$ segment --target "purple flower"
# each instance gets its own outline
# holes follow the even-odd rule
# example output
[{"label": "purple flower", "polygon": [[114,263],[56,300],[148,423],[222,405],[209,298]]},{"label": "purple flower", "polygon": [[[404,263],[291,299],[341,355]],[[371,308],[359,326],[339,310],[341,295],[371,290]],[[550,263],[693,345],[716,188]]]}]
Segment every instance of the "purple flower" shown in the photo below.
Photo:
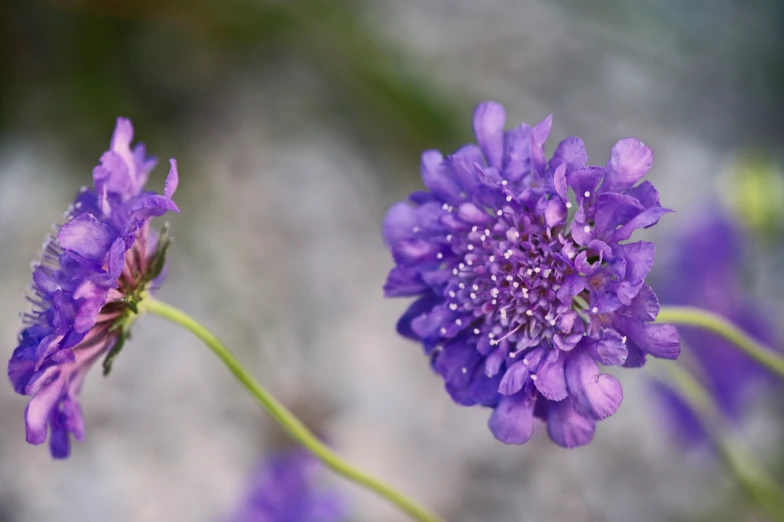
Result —
[{"label": "purple flower", "polygon": [[334,493],[317,489],[315,483],[316,461],[306,453],[299,451],[275,455],[259,465],[254,473],[240,508],[230,520],[232,522],[338,522],[344,519],[345,510],[340,497]]},{"label": "purple flower", "polygon": [[[697,214],[687,229],[682,231],[670,245],[672,251],[658,277],[660,295],[670,304],[696,306],[720,314],[767,346],[776,346],[772,325],[766,318],[764,310],[745,295],[743,282],[744,254],[747,250],[744,232],[727,216],[714,207]],[[722,414],[731,421],[739,421],[749,402],[751,394],[762,384],[770,384],[772,375],[762,366],[722,338],[702,329],[683,327],[681,332],[690,357],[688,362],[694,365],[693,372],[714,398]],[[672,426],[685,443],[695,443],[704,440],[705,433],[701,423],[693,411],[673,390],[662,384],[657,384],[656,388]]]},{"label": "purple flower", "polygon": [[[553,122],[550,116],[532,128],[526,124],[505,132],[505,111],[499,103],[489,102],[477,106],[473,123],[478,145],[467,145],[445,158],[436,150],[422,154],[421,169],[426,191],[412,193],[409,203],[394,203],[384,219],[383,233],[395,262],[384,288],[387,297],[418,297],[397,324],[400,334],[421,342],[454,401],[463,405],[481,405],[493,408],[488,425],[497,440],[521,445],[532,437],[534,416],[546,421],[551,440],[564,447],[578,447],[592,440],[596,422],[615,413],[623,398],[620,383],[612,376],[601,373],[599,365],[641,367],[647,355],[675,360],[679,353],[678,333],[672,325],[652,324],[660,309],[656,296],[644,280],[653,265],[654,245],[647,242],[627,242],[636,229],[651,227],[669,210],[661,207],[656,189],[647,181],[637,184],[652,165],[652,151],[635,138],[622,139],[614,146],[606,166],[586,166],[587,156],[582,139],[570,137],[560,143],[548,163],[543,147]],[[568,200],[569,188],[573,191],[576,205]]]},{"label": "purple flower", "polygon": [[51,453],[56,458],[66,458],[70,452],[70,435],[81,441],[84,435],[84,424],[78,397],[87,372],[100,357],[106,354],[104,369],[108,373],[113,357],[119,352],[139,302],[155,283],[163,268],[168,240],[149,228],[150,218],[179,210],[171,198],[178,184],[176,162],[172,159],[163,195],[142,191],[149,173],[156,164],[156,160],[146,155],[144,146],[140,144],[131,149],[133,130],[130,120],[119,118],[108,150],[93,171],[94,189],[82,188],[65,215],[67,221],[45,240],[40,260],[33,264],[33,275],[28,297],[33,307],[23,315],[24,328],[19,335],[19,344],[8,363],[8,375],[16,392],[31,397],[25,412],[27,442],[40,445],[49,437]]}]

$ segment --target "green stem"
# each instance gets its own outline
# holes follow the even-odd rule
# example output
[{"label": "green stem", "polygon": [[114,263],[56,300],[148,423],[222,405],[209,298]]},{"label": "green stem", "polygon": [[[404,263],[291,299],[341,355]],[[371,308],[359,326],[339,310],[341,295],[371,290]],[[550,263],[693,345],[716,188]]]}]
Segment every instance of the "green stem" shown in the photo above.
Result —
[{"label": "green stem", "polygon": [[714,313],[696,307],[676,306],[662,306],[656,321],[658,323],[680,324],[698,327],[711,331],[723,337],[737,346],[748,355],[784,378],[784,357],[756,341],[724,318]]},{"label": "green stem", "polygon": [[267,391],[243,368],[241,364],[221,342],[205,328],[184,312],[163,302],[147,297],[140,305],[140,311],[157,315],[181,326],[188,330],[205,343],[229,369],[240,382],[257,400],[260,404],[291,437],[310,452],[325,465],[342,476],[380,495],[409,515],[412,519],[422,522],[440,522],[439,518],[382,482],[359,471],[343,460],[320,440],[300,421]]},{"label": "green stem", "polygon": [[670,375],[669,383],[692,408],[702,422],[706,430],[721,454],[727,466],[733,473],[748,495],[776,522],[784,522],[784,493],[737,436],[726,427],[721,425],[719,411],[710,395],[690,373],[677,364],[667,364],[666,367]]}]

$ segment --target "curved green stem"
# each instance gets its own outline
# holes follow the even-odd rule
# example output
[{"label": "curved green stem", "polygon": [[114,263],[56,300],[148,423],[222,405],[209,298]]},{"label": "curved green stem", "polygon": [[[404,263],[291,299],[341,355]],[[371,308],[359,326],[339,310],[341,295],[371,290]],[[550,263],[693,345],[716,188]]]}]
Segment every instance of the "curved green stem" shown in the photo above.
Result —
[{"label": "curved green stem", "polygon": [[658,323],[667,323],[693,326],[709,330],[723,337],[737,346],[748,355],[784,378],[784,357],[756,341],[724,318],[714,313],[696,307],[676,306],[662,306],[656,321]]},{"label": "curved green stem", "polygon": [[187,329],[205,343],[229,369],[237,379],[256,399],[260,404],[287,433],[325,465],[342,476],[380,495],[409,515],[412,519],[422,522],[440,522],[439,518],[382,482],[362,473],[343,460],[320,440],[300,421],[257,382],[223,344],[220,340],[183,311],[148,296],[140,305],[140,311],[154,314],[173,322]]},{"label": "curved green stem", "polygon": [[754,457],[738,437],[721,424],[719,411],[710,395],[690,373],[677,364],[667,364],[666,367],[669,372],[669,383],[692,408],[703,424],[706,431],[722,456],[727,466],[733,473],[748,495],[775,521],[784,522],[784,492],[775,482]]}]

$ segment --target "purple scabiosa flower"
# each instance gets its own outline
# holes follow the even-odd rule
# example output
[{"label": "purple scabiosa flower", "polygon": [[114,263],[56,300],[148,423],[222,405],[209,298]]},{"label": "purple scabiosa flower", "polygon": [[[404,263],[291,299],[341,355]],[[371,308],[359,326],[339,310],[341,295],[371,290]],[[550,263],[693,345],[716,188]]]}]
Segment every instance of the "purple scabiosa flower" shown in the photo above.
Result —
[{"label": "purple scabiosa flower", "polygon": [[8,364],[8,374],[16,392],[31,397],[25,412],[27,442],[40,445],[49,437],[51,454],[56,458],[66,458],[70,452],[70,434],[80,441],[84,435],[84,425],[78,395],[88,371],[100,357],[105,356],[104,371],[108,373],[113,359],[121,348],[139,303],[161,274],[169,241],[164,234],[159,234],[149,227],[150,218],[179,210],[171,198],[178,184],[176,162],[172,159],[163,195],[142,191],[149,173],[156,164],[156,159],[147,156],[144,146],[140,144],[131,149],[133,130],[130,120],[119,118],[108,150],[93,171],[94,189],[82,188],[65,215],[65,223],[54,228],[54,233],[45,240],[40,258],[33,266],[33,275],[28,297],[33,307],[23,315],[24,328],[19,335],[19,343]]},{"label": "purple scabiosa flower", "polygon": [[[748,298],[744,290],[744,253],[748,251],[743,231],[730,217],[714,207],[698,213],[669,245],[663,268],[656,279],[658,292],[667,303],[695,306],[717,313],[737,325],[766,346],[776,346],[773,325],[765,318],[765,310]],[[752,393],[765,385],[775,381],[769,371],[724,339],[706,330],[685,326],[680,329],[689,357],[685,362],[692,366],[691,370],[713,397],[721,413],[729,420],[736,422],[741,419]],[[705,433],[700,420],[678,394],[664,384],[656,383],[656,388],[664,408],[664,412],[676,434],[686,443],[697,443],[705,440]]]},{"label": "purple scabiosa flower", "polygon": [[[497,102],[480,103],[474,114],[473,126],[478,145],[467,145],[445,158],[438,150],[423,153],[420,170],[427,191],[413,193],[409,201],[392,205],[383,223],[383,233],[395,262],[384,288],[387,297],[418,297],[398,322],[399,333],[421,343],[454,400],[461,405],[481,405],[493,408],[488,425],[494,436],[504,443],[523,444],[532,437],[534,416],[545,421],[550,438],[564,448],[587,444],[593,437],[596,422],[614,414],[623,399],[620,383],[612,376],[601,373],[599,365],[640,367],[648,355],[674,360],[679,354],[678,332],[672,325],[652,324],[660,308],[656,297],[645,281],[654,261],[654,244],[628,241],[635,229],[651,227],[669,210],[661,207],[657,191],[649,181],[638,183],[652,165],[652,151],[634,137],[621,140],[613,148],[606,166],[586,166],[587,156],[582,140],[574,136],[561,141],[548,163],[543,146],[553,124],[550,116],[532,128],[527,123],[505,133],[505,110]],[[571,188],[576,206],[567,197]]]},{"label": "purple scabiosa flower", "polygon": [[342,499],[335,493],[318,489],[315,483],[315,473],[317,469],[317,462],[307,454],[300,451],[275,455],[259,464],[253,475],[242,503],[229,522],[338,522],[344,519],[345,511]]}]

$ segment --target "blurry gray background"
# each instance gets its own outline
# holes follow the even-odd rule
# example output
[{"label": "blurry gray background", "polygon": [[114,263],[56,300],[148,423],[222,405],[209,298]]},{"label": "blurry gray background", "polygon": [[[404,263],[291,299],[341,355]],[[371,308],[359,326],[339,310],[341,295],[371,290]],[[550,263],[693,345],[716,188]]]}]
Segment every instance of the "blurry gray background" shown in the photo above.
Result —
[{"label": "blurry gray background", "polygon": [[[449,152],[470,139],[471,107],[490,98],[506,105],[511,125],[555,115],[549,150],[569,134],[584,137],[592,162],[603,164],[615,140],[633,134],[655,149],[653,179],[665,205],[677,209],[656,230],[657,238],[678,227],[700,203],[722,196],[721,177],[737,154],[750,150],[777,160],[783,131],[784,7],[776,0],[631,1],[402,0],[364,3],[323,0],[142,1],[52,0],[46,2],[6,1],[0,5],[0,335],[7,357],[14,347],[32,260],[51,223],[56,222],[107,146],[116,115],[131,117],[139,139],[161,160],[178,157],[181,178],[168,281],[160,297],[188,311],[219,335],[271,391],[359,467],[387,480],[453,522],[573,521],[762,520],[707,450],[681,449],[666,430],[646,383],[648,370],[621,372],[625,398],[619,413],[601,424],[592,445],[568,452],[551,444],[542,428],[525,447],[505,447],[484,427],[489,411],[454,406],[417,346],[395,336],[394,324],[408,302],[383,300],[381,286],[392,263],[378,232],[386,208],[418,187],[419,151],[436,146]],[[257,459],[287,441],[204,346],[185,332],[152,316],[140,320],[108,380],[93,371],[82,395],[88,434],[67,462],[52,462],[46,448],[26,445],[22,418],[26,399],[0,385],[0,522],[218,521],[232,510]],[[772,397],[759,397],[743,434],[774,473],[781,458],[781,409]],[[372,495],[325,473],[326,482],[348,495],[354,521],[397,522],[406,518]],[[772,311],[782,310],[775,261],[758,267]],[[166,169],[157,168],[151,185],[161,187]]]}]

